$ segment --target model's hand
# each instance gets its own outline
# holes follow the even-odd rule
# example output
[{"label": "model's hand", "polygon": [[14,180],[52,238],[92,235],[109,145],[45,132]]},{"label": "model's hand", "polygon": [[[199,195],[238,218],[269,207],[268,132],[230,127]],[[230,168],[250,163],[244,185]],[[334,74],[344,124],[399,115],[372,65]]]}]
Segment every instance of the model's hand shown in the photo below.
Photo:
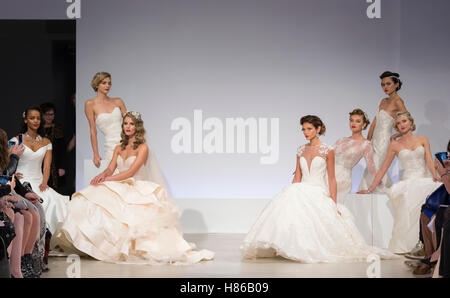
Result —
[{"label": "model's hand", "polygon": [[439,177],[433,177],[433,181],[436,182],[442,182],[442,179]]},{"label": "model's hand", "polygon": [[59,177],[61,177],[65,175],[65,170],[63,169],[58,169],[58,173]]},{"label": "model's hand", "polygon": [[92,179],[90,184],[92,185],[96,185],[103,182],[104,180],[105,182],[105,178],[103,174],[100,174],[98,175]]},{"label": "model's hand", "polygon": [[39,188],[41,192],[45,192],[49,187],[46,183],[43,183],[39,185]]},{"label": "model's hand", "polygon": [[100,166],[100,161],[103,159],[99,156],[94,156],[93,162],[96,167],[99,168]]},{"label": "model's hand", "polygon": [[361,190],[356,193],[358,194],[369,194],[369,191],[367,190]]},{"label": "model's hand", "polygon": [[393,135],[390,137],[390,140],[391,142],[395,140],[401,136],[401,134],[399,133],[397,133]]}]

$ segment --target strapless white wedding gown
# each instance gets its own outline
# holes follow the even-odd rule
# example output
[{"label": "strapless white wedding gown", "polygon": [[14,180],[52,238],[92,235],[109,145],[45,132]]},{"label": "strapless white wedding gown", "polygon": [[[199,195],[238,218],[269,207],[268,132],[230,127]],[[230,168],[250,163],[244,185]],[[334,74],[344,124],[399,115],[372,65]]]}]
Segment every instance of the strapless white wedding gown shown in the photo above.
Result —
[{"label": "strapless white wedding gown", "polygon": [[374,177],[376,173],[376,170],[373,158],[372,147],[371,142],[367,140],[355,140],[349,137],[338,139],[334,147],[335,153],[335,172],[338,194],[347,194],[351,192],[352,188],[352,169],[357,165],[360,160],[364,157],[368,171]]},{"label": "strapless white wedding gown", "polygon": [[[326,145],[321,145],[314,154],[308,153],[311,161],[309,167],[307,159],[303,154],[313,146],[303,146],[299,148],[300,164],[302,175],[302,182],[288,185],[279,193],[273,199],[263,210],[245,238],[241,248],[242,253],[244,258],[271,257],[278,255],[288,259],[306,263],[329,262],[343,262],[366,261],[367,256],[374,253],[379,255],[383,258],[395,258],[397,257],[388,251],[374,247],[368,246],[354,224],[353,216],[346,207],[340,204],[336,205],[329,194],[326,160],[328,151],[332,148]],[[337,214],[339,209],[342,215]]]},{"label": "strapless white wedding gown", "polygon": [[[69,201],[70,197],[61,195],[51,188],[49,187],[46,191],[42,192],[40,191],[39,186],[43,180],[42,166],[45,155],[48,150],[52,150],[52,143],[42,147],[36,151],[32,150],[24,144],[25,149],[23,154],[19,161],[16,173],[23,173],[23,177],[20,181],[30,183],[34,192],[43,199],[42,206],[45,212],[45,218],[47,227],[52,234],[55,232],[56,228],[63,220],[66,215],[67,211],[66,205]],[[14,137],[12,140],[18,143],[18,139]]]},{"label": "strapless white wedding gown", "polygon": [[[389,113],[382,109],[377,112],[376,117],[376,124],[371,142],[372,142],[373,154],[373,158],[375,165],[376,170],[379,170],[386,157],[389,144],[390,144],[390,138],[392,135],[392,131],[394,120]],[[358,190],[367,190],[373,181],[374,177],[368,170],[366,167],[360,184]],[[376,188],[374,191],[376,193],[385,193],[385,187],[389,187],[393,184],[387,172],[382,179],[382,187],[378,186]]]},{"label": "strapless white wedding gown", "polygon": [[110,160],[112,159],[115,147],[120,144],[122,128],[122,115],[121,111],[119,107],[115,107],[111,113],[104,113],[98,114],[95,123],[99,130],[103,133],[105,137],[104,148],[104,155],[101,157],[109,164]]},{"label": "strapless white wedding gown", "polygon": [[[195,245],[184,241],[178,218],[179,209],[168,196],[165,188],[155,183],[148,181],[147,170],[143,165],[133,177],[119,182],[104,182],[95,186],[91,185],[74,194],[71,201],[68,205],[68,214],[62,226],[56,233],[55,242],[66,252],[85,253],[99,260],[116,263],[159,264],[169,263],[176,264],[193,264],[203,260],[211,260],[214,256],[213,252],[206,250],[194,251]],[[119,154],[117,161],[118,172],[126,171],[133,163],[136,157],[133,156],[124,161]]]},{"label": "strapless white wedding gown", "polygon": [[436,190],[442,183],[434,182],[431,174],[426,165],[425,158],[425,150],[423,146],[420,146],[414,150],[404,149],[398,153],[398,158],[403,171],[401,180],[393,185],[387,192],[392,203],[394,214],[394,223],[392,235],[389,245],[389,250],[396,253],[406,253],[411,251],[415,246],[419,240],[420,220],[421,206],[425,203],[427,196]]}]

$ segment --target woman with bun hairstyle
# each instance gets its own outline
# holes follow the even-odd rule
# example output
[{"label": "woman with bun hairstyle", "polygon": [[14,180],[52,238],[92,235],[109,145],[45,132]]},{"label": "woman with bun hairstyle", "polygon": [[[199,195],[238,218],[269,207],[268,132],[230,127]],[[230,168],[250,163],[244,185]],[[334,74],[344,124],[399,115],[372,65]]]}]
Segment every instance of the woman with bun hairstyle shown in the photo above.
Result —
[{"label": "woman with bun hairstyle", "polygon": [[347,209],[336,201],[337,194],[334,151],[332,147],[321,142],[319,136],[325,133],[325,125],[319,117],[312,115],[308,115],[301,118],[300,122],[304,136],[310,142],[297,148],[297,162],[293,182],[278,193],[263,210],[245,238],[241,248],[244,258],[268,257],[279,256],[304,263],[365,261],[368,255],[375,253],[384,258],[391,258],[395,256],[389,252],[371,247],[365,244],[364,240],[353,222],[353,217]]},{"label": "woman with bun hairstyle", "polygon": [[[381,86],[384,92],[388,97],[382,99],[379,105],[379,109],[369,129],[367,139],[372,142],[374,163],[377,170],[380,168],[386,156],[388,147],[391,139],[394,120],[395,115],[399,112],[403,112],[407,110],[402,99],[397,93],[401,88],[403,84],[398,73],[386,71],[380,75],[381,82]],[[373,177],[366,168],[358,190],[367,189],[372,182]],[[386,173],[382,179],[382,184],[375,189],[374,191],[378,193],[385,191],[380,186],[389,187],[392,185],[392,181]]]},{"label": "woman with bun hairstyle", "polygon": [[366,129],[370,123],[367,114],[362,110],[357,108],[350,112],[349,124],[352,135],[349,137],[340,138],[336,143],[334,147],[335,153],[335,168],[337,184],[337,192],[343,194],[352,192],[352,169],[364,156],[368,170],[373,177],[376,173],[376,169],[373,159],[372,143],[362,135],[362,131]]},{"label": "woman with bun hairstyle", "polygon": [[364,190],[359,192],[365,194],[373,192],[384,176],[395,157],[397,157],[403,170],[401,180],[390,187],[387,191],[393,206],[394,219],[394,223],[392,235],[389,245],[389,250],[395,253],[407,253],[411,251],[419,240],[419,232],[421,207],[425,202],[427,196],[436,190],[441,184],[440,179],[437,175],[434,163],[432,158],[428,139],[424,136],[416,136],[413,132],[415,128],[414,120],[409,112],[398,112],[395,118],[395,129],[400,135],[400,139],[392,141],[389,145],[386,157],[368,190]]}]

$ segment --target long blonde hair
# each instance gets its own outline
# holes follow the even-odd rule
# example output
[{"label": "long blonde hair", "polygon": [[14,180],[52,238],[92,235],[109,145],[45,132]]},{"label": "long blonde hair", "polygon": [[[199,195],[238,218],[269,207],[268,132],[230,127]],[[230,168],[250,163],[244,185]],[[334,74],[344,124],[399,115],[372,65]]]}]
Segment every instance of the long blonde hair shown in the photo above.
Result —
[{"label": "long blonde hair", "polygon": [[[133,149],[136,150],[140,144],[142,144],[146,142],[145,137],[144,137],[146,132],[143,123],[143,121],[140,114],[137,112],[132,111],[128,111],[123,117],[123,122],[127,116],[128,117],[132,119],[135,125],[136,130],[134,136],[135,136],[135,140],[133,144]],[[123,149],[124,151],[129,142],[129,136],[126,135],[122,125],[121,140],[120,142],[122,151]]]}]

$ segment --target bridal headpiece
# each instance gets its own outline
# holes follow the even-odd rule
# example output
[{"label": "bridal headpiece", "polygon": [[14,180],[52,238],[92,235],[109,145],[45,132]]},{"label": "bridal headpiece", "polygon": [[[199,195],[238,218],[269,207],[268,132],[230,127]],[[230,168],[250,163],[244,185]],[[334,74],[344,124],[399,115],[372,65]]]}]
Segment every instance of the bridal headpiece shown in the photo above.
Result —
[{"label": "bridal headpiece", "polygon": [[141,118],[141,114],[139,112],[133,111],[127,111],[125,115],[125,116],[127,115],[131,115],[135,118],[139,120],[143,120]]}]

